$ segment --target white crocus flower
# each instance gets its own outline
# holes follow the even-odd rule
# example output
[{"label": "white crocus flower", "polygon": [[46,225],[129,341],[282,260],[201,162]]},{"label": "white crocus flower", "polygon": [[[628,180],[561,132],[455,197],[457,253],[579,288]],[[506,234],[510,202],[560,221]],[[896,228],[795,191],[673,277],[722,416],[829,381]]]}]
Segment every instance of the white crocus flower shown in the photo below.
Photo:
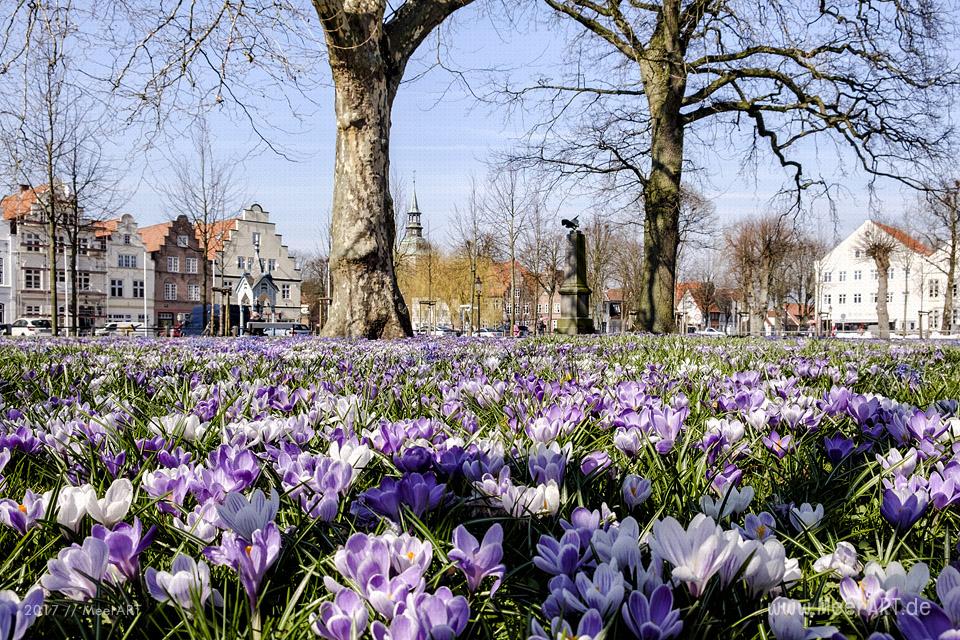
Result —
[{"label": "white crocus flower", "polygon": [[547,484],[543,484],[536,487],[518,486],[510,486],[502,494],[501,498],[503,509],[515,517],[553,515],[559,511],[560,501],[560,494],[558,485],[554,480],[550,480]]},{"label": "white crocus flower", "polygon": [[130,508],[133,495],[133,487],[131,481],[126,478],[119,478],[114,481],[106,491],[104,498],[98,500],[96,492],[91,489],[87,494],[86,511],[94,520],[110,528],[125,518]]},{"label": "white crocus flower", "polygon": [[747,509],[755,494],[753,487],[747,486],[740,490],[729,484],[724,497],[714,499],[713,497],[706,495],[702,497],[700,502],[701,510],[705,515],[718,520],[726,517],[733,513],[740,513]]},{"label": "white crocus flower", "polygon": [[818,526],[824,515],[824,509],[822,504],[817,503],[814,508],[808,503],[804,503],[799,507],[792,507],[789,515],[791,523],[797,531],[809,530]]},{"label": "white crocus flower", "polygon": [[744,570],[744,579],[754,595],[767,594],[779,586],[784,580],[787,568],[787,560],[784,546],[778,540],[771,538],[758,547]]},{"label": "white crocus flower", "polygon": [[874,575],[880,582],[882,587],[886,592],[896,588],[900,596],[917,595],[921,594],[929,581],[930,575],[928,566],[922,562],[915,563],[907,573],[901,563],[893,561],[884,568],[878,563],[871,561],[866,564],[864,570],[864,577]]},{"label": "white crocus flower", "polygon": [[814,563],[813,567],[816,572],[821,573],[831,571],[837,574],[842,578],[853,577],[860,573],[862,566],[858,560],[855,548],[849,542],[840,542],[834,552],[823,556]]},{"label": "white crocus flower", "polygon": [[80,522],[87,513],[87,506],[91,499],[96,500],[96,491],[91,485],[86,484],[78,487],[69,486],[63,487],[59,493],[57,501],[57,512],[56,516],[58,524],[74,532],[78,531]]},{"label": "white crocus flower", "polygon": [[881,467],[886,471],[890,471],[897,475],[908,477],[914,473],[918,460],[918,453],[916,449],[911,447],[904,455],[897,448],[891,448],[885,457],[877,453],[876,458]]},{"label": "white crocus flower", "polygon": [[180,435],[186,440],[193,442],[204,437],[208,427],[208,423],[201,423],[199,417],[193,414],[188,415],[169,415],[156,418],[150,424],[151,431],[159,435],[170,436]]},{"label": "white crocus flower", "polygon": [[803,606],[798,600],[782,597],[778,597],[770,604],[768,616],[768,624],[776,640],[810,640],[816,638],[829,638],[837,633],[837,628],[828,626],[816,627],[805,627]]},{"label": "white crocus flower", "polygon": [[[355,440],[346,440],[342,445],[335,441],[332,441],[328,452],[329,457],[348,464],[354,469],[354,472],[358,472],[364,469],[373,457],[373,453],[366,444],[361,444]],[[357,477],[357,473],[353,473],[353,477]]]}]

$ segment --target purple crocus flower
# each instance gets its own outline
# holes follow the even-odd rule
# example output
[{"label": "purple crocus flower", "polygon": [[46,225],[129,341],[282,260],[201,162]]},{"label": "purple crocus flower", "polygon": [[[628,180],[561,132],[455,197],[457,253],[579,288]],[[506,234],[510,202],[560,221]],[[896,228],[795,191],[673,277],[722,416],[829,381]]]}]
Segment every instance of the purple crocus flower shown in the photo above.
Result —
[{"label": "purple crocus flower", "polygon": [[542,535],[537,545],[538,554],[533,560],[535,565],[544,572],[553,575],[561,575],[574,576],[581,563],[581,541],[578,532],[574,530],[567,530],[559,540],[547,534]]},{"label": "purple crocus flower", "polygon": [[589,475],[592,473],[605,470],[610,468],[612,462],[607,452],[603,451],[593,451],[585,456],[581,461],[581,465],[580,470],[583,475]]},{"label": "purple crocus flower", "polygon": [[460,636],[464,631],[469,620],[470,612],[467,600],[462,596],[454,596],[448,587],[440,587],[434,594],[424,593],[417,595],[414,601],[414,609],[428,640],[452,640]]},{"label": "purple crocus flower", "polygon": [[93,526],[91,533],[92,537],[102,540],[107,544],[109,558],[112,566],[119,572],[120,576],[114,576],[113,583],[122,582],[133,577],[137,573],[139,556],[151,543],[156,533],[156,526],[151,526],[144,535],[142,531],[142,525],[139,519],[135,518],[133,525],[125,523],[120,523],[112,530],[98,524]]},{"label": "purple crocus flower", "polygon": [[560,447],[558,443],[554,442],[550,444],[537,443],[529,450],[528,465],[528,470],[534,483],[539,484],[547,484],[551,479],[559,485],[563,483],[567,461],[570,455],[571,450],[570,446]]},{"label": "purple crocus flower", "polygon": [[603,563],[596,568],[591,578],[587,573],[582,571],[577,574],[574,581],[575,590],[565,590],[563,594],[565,604],[571,609],[580,613],[584,613],[591,609],[597,610],[604,619],[608,619],[617,611],[624,599],[626,587],[622,573],[616,568],[616,564]]},{"label": "purple crocus flower", "polygon": [[503,554],[502,544],[504,530],[498,522],[489,528],[485,534],[481,543],[462,525],[458,526],[453,533],[453,548],[448,554],[449,560],[465,574],[468,588],[471,593],[475,592],[484,578],[488,576],[495,576],[495,581],[489,592],[492,598],[501,583],[506,568],[501,562]]},{"label": "purple crocus flower", "polygon": [[165,513],[174,514],[179,512],[178,508],[183,504],[193,479],[193,470],[184,464],[175,467],[160,469],[144,474],[142,478],[141,488],[150,496],[158,499],[156,503],[159,509]]},{"label": "purple crocus flower", "polygon": [[[358,533],[351,536],[334,555],[334,564],[338,571],[361,596],[368,600],[377,612],[389,619],[397,613],[397,603],[405,601],[408,594],[423,590],[423,575],[432,560],[432,547],[429,542],[419,542],[418,546],[413,544],[414,538],[406,534],[399,536],[388,534],[377,536]],[[327,576],[323,582],[329,590],[336,592],[346,588]],[[405,550],[406,557],[399,556],[397,549]]]},{"label": "purple crocus flower", "polygon": [[29,454],[38,453],[44,446],[43,441],[36,436],[33,430],[25,426],[21,426],[13,430],[0,436],[0,449],[9,450],[17,449]]},{"label": "purple crocus flower", "polygon": [[389,627],[376,620],[371,626],[371,634],[374,640],[424,640],[426,636],[425,632],[421,629],[420,624],[414,612],[410,608],[406,608],[392,617]]},{"label": "purple crocus flower", "polygon": [[631,592],[626,602],[621,607],[622,616],[628,627],[638,638],[654,640],[668,640],[679,635],[683,627],[679,611],[673,608],[673,598],[672,593],[667,585],[660,585],[654,589],[649,598],[640,591]]},{"label": "purple crocus flower", "polygon": [[223,504],[217,507],[217,512],[224,524],[246,541],[252,541],[254,533],[259,530],[263,530],[275,518],[279,505],[279,496],[273,488],[268,501],[263,492],[258,489],[251,496],[249,500],[241,494],[232,492],[226,495]]},{"label": "purple crocus flower", "polygon": [[265,574],[278,557],[281,545],[281,537],[275,522],[269,522],[262,528],[255,530],[249,539],[242,538],[231,531],[224,532],[220,546],[204,548],[203,554],[214,564],[228,566],[237,573],[246,592],[251,609],[255,609],[258,591]]},{"label": "purple crocus flower", "polygon": [[433,453],[428,449],[424,447],[415,445],[407,447],[399,454],[395,454],[393,458],[394,462],[398,469],[404,472],[424,472],[429,470],[433,464]]},{"label": "purple crocus flower", "polygon": [[651,481],[634,474],[629,474],[624,479],[622,487],[622,494],[625,506],[629,509],[632,510],[641,505],[648,499],[652,492],[652,486]]},{"label": "purple crocus flower", "polygon": [[652,427],[652,431],[657,435],[652,439],[656,440],[655,447],[656,451],[662,455],[668,453],[673,447],[682,427],[689,410],[685,408],[679,409],[665,408],[660,410],[649,407],[644,409],[641,415]]},{"label": "purple crocus flower", "polygon": [[44,518],[50,497],[48,494],[38,495],[27,489],[24,495],[22,502],[18,503],[13,500],[7,499],[0,500],[0,522],[17,530],[22,536],[31,528],[36,525],[37,520]]},{"label": "purple crocus flower", "polygon": [[883,494],[883,498],[880,511],[882,516],[900,533],[908,531],[924,514],[928,505],[928,499],[927,492],[922,489],[911,491],[905,487],[886,489]]},{"label": "purple crocus flower", "polygon": [[38,585],[29,590],[22,600],[12,591],[0,591],[0,637],[4,640],[21,640],[40,612],[44,601],[44,590]]},{"label": "purple crocus flower", "polygon": [[401,506],[408,506],[415,516],[420,517],[426,512],[435,509],[442,503],[445,496],[446,487],[445,483],[438,483],[435,475],[430,472],[425,474],[415,473],[405,474],[400,480],[390,477],[384,478],[379,487],[369,489],[360,495],[357,500],[351,507],[352,512],[362,516],[366,515],[365,509],[399,522]]},{"label": "purple crocus flower", "polygon": [[871,620],[888,608],[897,600],[897,588],[890,591],[884,590],[880,581],[875,575],[869,575],[859,581],[849,577],[845,578],[840,582],[839,589],[841,597],[847,606],[855,611],[864,619]]},{"label": "purple crocus flower", "polygon": [[738,528],[742,536],[747,539],[763,542],[776,535],[776,522],[772,514],[766,512],[762,512],[758,514],[746,514],[744,521],[744,526]]},{"label": "purple crocus flower", "polygon": [[780,459],[786,456],[793,447],[793,436],[789,435],[781,436],[777,431],[773,430],[768,436],[764,436],[762,441],[765,446]]},{"label": "purple crocus flower", "polygon": [[896,618],[897,626],[905,640],[956,640],[960,635],[949,615],[939,606],[935,603],[922,598],[915,598],[901,606]]},{"label": "purple crocus flower", "polygon": [[931,501],[936,509],[943,509],[960,500],[960,463],[952,460],[939,472],[935,471],[929,476],[928,485]]},{"label": "purple crocus flower", "polygon": [[93,537],[87,537],[81,545],[74,544],[60,551],[56,559],[48,559],[47,572],[40,578],[41,586],[50,591],[58,591],[71,600],[86,601],[96,596],[101,583],[106,580],[110,565],[109,548],[104,541]]},{"label": "purple crocus flower", "polygon": [[569,622],[558,616],[552,617],[549,631],[544,629],[536,620],[532,621],[530,640],[555,640],[559,638],[594,638],[600,634],[604,625],[603,619],[597,611],[591,609],[581,618],[575,633]]},{"label": "purple crocus flower", "polygon": [[855,445],[853,441],[847,438],[840,433],[836,433],[833,437],[824,437],[824,444],[827,457],[833,464],[838,464],[853,452]]},{"label": "purple crocus flower", "polygon": [[363,599],[354,591],[350,589],[342,589],[335,596],[333,602],[325,602],[320,606],[319,613],[313,621],[312,630],[321,637],[330,640],[352,640],[363,637],[366,632],[368,625],[369,614]]}]

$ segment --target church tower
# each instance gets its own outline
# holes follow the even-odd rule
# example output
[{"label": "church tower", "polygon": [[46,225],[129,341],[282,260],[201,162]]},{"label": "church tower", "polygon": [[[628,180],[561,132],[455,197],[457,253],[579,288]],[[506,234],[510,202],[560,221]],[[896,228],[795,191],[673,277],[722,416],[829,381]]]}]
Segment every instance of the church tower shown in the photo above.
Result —
[{"label": "church tower", "polygon": [[400,244],[401,251],[404,255],[416,258],[425,254],[429,251],[429,243],[423,234],[423,225],[421,219],[422,213],[419,208],[416,190],[416,183],[414,177],[412,200],[411,205],[407,213],[407,219],[404,237]]}]

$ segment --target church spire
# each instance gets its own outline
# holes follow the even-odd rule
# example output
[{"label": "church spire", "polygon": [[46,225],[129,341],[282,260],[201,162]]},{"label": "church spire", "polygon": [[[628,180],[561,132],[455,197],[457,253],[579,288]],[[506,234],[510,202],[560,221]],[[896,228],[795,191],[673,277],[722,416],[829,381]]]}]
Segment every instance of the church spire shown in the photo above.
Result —
[{"label": "church spire", "polygon": [[416,191],[416,175],[414,171],[413,178],[413,184],[412,201],[407,214],[406,236],[409,238],[423,238],[423,227],[421,221],[421,212],[419,208]]},{"label": "church spire", "polygon": [[419,216],[421,212],[418,205],[416,189],[416,173],[414,170],[413,175],[413,183],[412,202],[408,213],[413,214],[418,214],[417,222],[419,222]]}]

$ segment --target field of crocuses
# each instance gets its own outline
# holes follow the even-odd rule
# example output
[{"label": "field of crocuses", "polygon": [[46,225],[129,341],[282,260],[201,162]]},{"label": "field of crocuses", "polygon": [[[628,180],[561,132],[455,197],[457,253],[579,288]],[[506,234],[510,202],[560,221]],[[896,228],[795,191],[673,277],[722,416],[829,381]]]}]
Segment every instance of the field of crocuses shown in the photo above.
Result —
[{"label": "field of crocuses", "polygon": [[904,638],[908,640],[960,638],[960,572],[956,569],[960,495],[960,349],[944,345],[628,337],[569,340],[419,340],[380,343],[313,340],[226,340],[0,341],[0,638],[304,638],[402,640],[469,638],[777,638]]}]

